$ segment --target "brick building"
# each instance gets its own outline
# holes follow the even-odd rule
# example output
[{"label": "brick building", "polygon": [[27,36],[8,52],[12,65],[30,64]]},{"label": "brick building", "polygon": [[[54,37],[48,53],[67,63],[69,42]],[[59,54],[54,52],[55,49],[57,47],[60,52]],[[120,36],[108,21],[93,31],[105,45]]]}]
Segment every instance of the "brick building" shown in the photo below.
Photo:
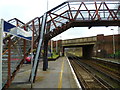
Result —
[{"label": "brick building", "polygon": [[115,50],[115,54],[116,53],[120,51],[120,34],[114,35],[115,36],[111,35],[105,36],[102,34],[101,35],[97,35],[97,41],[94,47],[94,50],[97,52],[93,54],[100,57],[113,57],[114,52]]},{"label": "brick building", "polygon": [[50,50],[52,45],[52,52],[54,52],[58,54],[60,54],[60,53],[62,50],[62,40],[55,41],[51,40],[50,40],[48,44],[48,47]]},{"label": "brick building", "polygon": [[[92,53],[93,52],[92,56],[98,57],[109,58],[113,58],[114,56],[114,50],[115,52],[115,56],[116,58],[120,58],[120,34],[117,34],[113,36],[113,35],[104,36],[104,34],[101,34],[96,36],[97,40],[94,46],[93,47]],[[53,52],[56,52],[56,49],[57,49],[57,52],[59,54],[60,54],[61,51],[62,53],[62,40],[57,40],[59,41],[52,41]],[[49,41],[49,48],[51,48],[51,41]],[[56,44],[57,46],[58,47],[56,48]]]}]

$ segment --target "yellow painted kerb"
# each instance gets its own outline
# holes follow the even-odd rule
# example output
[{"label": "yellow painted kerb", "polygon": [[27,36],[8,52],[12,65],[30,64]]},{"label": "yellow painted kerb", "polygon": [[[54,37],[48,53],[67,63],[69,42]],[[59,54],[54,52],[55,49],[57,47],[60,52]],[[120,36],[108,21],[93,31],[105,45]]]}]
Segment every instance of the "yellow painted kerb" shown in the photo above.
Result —
[{"label": "yellow painted kerb", "polygon": [[64,61],[63,59],[62,63],[60,75],[58,86],[58,89],[62,88],[62,77],[64,69]]}]

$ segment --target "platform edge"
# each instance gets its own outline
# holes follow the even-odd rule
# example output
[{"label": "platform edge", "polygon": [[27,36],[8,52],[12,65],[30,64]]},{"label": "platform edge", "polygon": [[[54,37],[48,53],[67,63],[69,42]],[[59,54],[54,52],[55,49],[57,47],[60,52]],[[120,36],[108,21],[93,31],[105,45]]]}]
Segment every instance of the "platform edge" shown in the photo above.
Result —
[{"label": "platform edge", "polygon": [[77,87],[81,90],[82,90],[82,88],[80,84],[74,71],[69,61],[68,57],[66,57],[69,65],[72,73],[75,81],[77,85]]}]

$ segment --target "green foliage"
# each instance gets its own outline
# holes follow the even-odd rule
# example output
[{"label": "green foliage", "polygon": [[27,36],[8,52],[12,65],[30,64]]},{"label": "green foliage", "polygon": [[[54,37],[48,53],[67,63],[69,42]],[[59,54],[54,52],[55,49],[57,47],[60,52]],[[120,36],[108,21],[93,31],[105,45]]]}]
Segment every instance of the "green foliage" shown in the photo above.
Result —
[{"label": "green foliage", "polygon": [[117,51],[115,54],[116,57],[120,58],[120,51]]},{"label": "green foliage", "polygon": [[120,58],[120,51],[116,51],[115,56],[114,54],[107,55],[110,56],[108,57],[114,58],[114,55],[116,58]]},{"label": "green foliage", "polygon": [[57,53],[53,52],[52,55],[52,57],[48,57],[48,59],[56,59],[59,55]]}]

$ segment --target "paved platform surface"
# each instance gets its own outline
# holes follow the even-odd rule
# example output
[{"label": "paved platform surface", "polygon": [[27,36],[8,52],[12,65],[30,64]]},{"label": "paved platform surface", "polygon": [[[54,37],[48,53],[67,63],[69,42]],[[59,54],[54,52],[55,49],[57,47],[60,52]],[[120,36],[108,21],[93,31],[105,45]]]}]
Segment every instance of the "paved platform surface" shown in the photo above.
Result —
[{"label": "paved platform surface", "polygon": [[[38,72],[37,74],[36,81],[33,85],[33,88],[78,88],[78,87],[75,80],[70,68],[70,67],[66,58],[67,57],[61,57],[59,58],[55,61],[49,61],[49,67],[47,71],[42,71],[42,67],[43,65],[41,61],[39,64]],[[24,64],[23,66],[17,74],[12,83],[10,87],[11,88],[31,88],[31,84],[32,83],[28,82],[31,69],[31,65],[29,64]]]},{"label": "paved platform surface", "polygon": [[118,64],[120,64],[120,59],[116,59],[108,58],[102,58],[94,57],[92,58],[97,59],[110,62]]}]

